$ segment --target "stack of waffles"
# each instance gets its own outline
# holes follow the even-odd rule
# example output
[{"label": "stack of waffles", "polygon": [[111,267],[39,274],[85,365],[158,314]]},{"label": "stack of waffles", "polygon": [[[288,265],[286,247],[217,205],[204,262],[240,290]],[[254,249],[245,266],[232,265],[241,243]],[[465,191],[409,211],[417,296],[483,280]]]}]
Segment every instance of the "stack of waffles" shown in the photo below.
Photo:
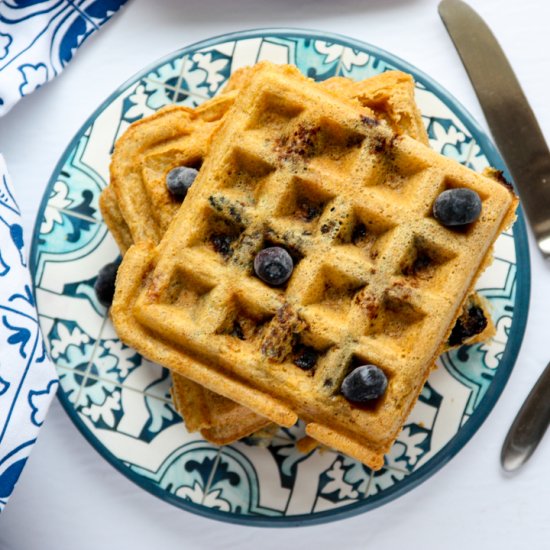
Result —
[{"label": "stack of waffles", "polygon": [[[451,346],[490,338],[494,329],[483,300],[473,292],[476,280],[491,259],[494,239],[513,222],[517,199],[509,187],[431,151],[414,96],[414,83],[408,75],[393,71],[359,82],[337,77],[316,85],[295,68],[264,63],[235,73],[222,94],[195,109],[172,106],[132,125],[116,144],[111,167],[111,181],[100,197],[103,215],[123,253],[111,315],[120,340],[172,371],[174,401],[190,431],[200,430],[206,439],[223,445],[274,423],[289,427],[301,418],[311,439],[341,451],[377,470],[401,429],[439,355]],[[432,215],[432,205],[442,190],[470,188],[482,199],[482,213],[477,221],[460,230],[444,227]],[[378,366],[389,381],[384,395],[367,406],[351,403],[341,393],[341,383],[351,370],[364,363]],[[283,247],[293,257],[294,271],[286,284],[276,287],[267,285],[254,274],[253,261],[260,250],[273,246]],[[165,182],[168,172],[179,165],[200,170],[183,203],[170,195]],[[307,371],[297,366],[305,349],[315,362]]]}]

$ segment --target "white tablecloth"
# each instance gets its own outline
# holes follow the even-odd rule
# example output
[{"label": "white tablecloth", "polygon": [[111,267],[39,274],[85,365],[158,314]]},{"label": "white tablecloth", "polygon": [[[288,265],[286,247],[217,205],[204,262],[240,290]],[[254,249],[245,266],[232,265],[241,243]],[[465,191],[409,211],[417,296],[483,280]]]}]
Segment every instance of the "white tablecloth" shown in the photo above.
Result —
[{"label": "white tablecloth", "polygon": [[[519,406],[550,357],[549,324],[550,264],[545,264],[531,241],[532,269],[532,298],[527,331],[517,364],[504,393],[482,428],[451,463],[415,490],[382,508],[344,521],[308,528],[269,530],[224,524],[197,517],[156,499],[119,474],[80,435],[56,400],[10,503],[0,520],[0,546],[1,550],[129,548],[136,550],[155,548],[301,548],[354,548],[461,549],[467,547],[488,549],[548,548],[550,537],[550,473],[546,465],[550,460],[550,435],[520,474],[509,478],[499,470],[498,456],[503,438]],[[484,124],[481,112],[463,69],[438,16],[436,0],[166,0],[161,2],[133,0],[124,12],[84,47],[62,76],[18,104],[0,123],[0,146],[16,184],[27,236],[31,232],[40,199],[54,166],[71,138],[91,112],[126,78],[168,52],[207,37],[248,28],[272,26],[301,26],[346,34],[387,49],[427,72],[445,86]],[[506,50],[550,142],[550,41],[547,28],[550,21],[550,2],[539,0],[469,0],[486,19]]]}]

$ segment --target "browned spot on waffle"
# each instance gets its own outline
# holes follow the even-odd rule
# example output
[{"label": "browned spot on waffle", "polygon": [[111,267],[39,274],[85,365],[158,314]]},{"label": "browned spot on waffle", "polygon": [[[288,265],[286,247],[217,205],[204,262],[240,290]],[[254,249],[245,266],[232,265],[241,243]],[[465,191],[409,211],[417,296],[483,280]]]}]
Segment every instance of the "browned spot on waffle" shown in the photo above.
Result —
[{"label": "browned spot on waffle", "polygon": [[289,304],[285,304],[277,310],[276,315],[267,330],[261,344],[261,351],[264,356],[276,362],[280,362],[289,356],[292,350],[292,344],[296,336],[305,328],[305,324],[299,317]]},{"label": "browned spot on waffle", "polygon": [[299,158],[306,159],[314,154],[317,143],[317,137],[321,129],[319,126],[308,128],[300,125],[292,134],[283,136],[275,139],[274,145],[274,149],[277,155],[278,161],[286,161]]},{"label": "browned spot on waffle", "polygon": [[486,167],[483,172],[484,176],[490,177],[496,181],[497,181],[512,191],[513,187],[512,184],[506,179],[502,170],[499,170],[492,167]]}]

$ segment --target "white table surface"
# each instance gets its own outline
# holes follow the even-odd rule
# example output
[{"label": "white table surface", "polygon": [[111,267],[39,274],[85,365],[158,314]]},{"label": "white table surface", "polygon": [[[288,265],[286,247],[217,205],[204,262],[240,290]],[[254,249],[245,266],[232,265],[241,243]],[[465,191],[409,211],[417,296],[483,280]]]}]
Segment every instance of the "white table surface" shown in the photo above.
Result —
[{"label": "white table surface", "polygon": [[[542,442],[536,454],[519,474],[508,478],[499,468],[500,446],[513,417],[550,356],[549,325],[550,268],[540,257],[531,240],[532,296],[526,335],[517,363],[505,391],[482,428],[451,463],[412,492],[372,512],[342,521],[314,527],[287,529],[262,529],[225,524],[189,514],[150,495],[119,474],[87,443],[55,400],[21,480],[0,520],[0,546],[2,550],[129,548],[136,550],[155,548],[240,548],[324,548],[437,549],[550,548],[550,436]],[[20,205],[23,211],[28,243],[39,202],[53,168],[71,138],[94,109],[126,78],[166,53],[205,38],[232,31],[269,26],[297,26],[347,34],[393,52],[428,73],[449,90],[486,126],[470,84],[437,14],[437,0],[165,0],[161,2],[134,0],[81,50],[62,76],[21,102],[0,121],[0,145],[17,188]],[[469,0],[489,23],[509,56],[545,134],[550,141],[550,33],[550,3],[545,0]]]}]

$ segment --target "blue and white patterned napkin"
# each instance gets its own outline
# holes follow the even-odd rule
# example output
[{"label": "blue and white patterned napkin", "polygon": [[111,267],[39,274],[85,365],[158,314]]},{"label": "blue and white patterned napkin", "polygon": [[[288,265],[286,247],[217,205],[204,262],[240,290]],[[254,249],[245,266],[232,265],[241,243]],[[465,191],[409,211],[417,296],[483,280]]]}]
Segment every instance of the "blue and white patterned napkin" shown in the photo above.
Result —
[{"label": "blue and white patterned napkin", "polygon": [[3,158],[0,154],[0,511],[4,507],[12,491],[32,447],[58,383],[54,367],[48,360],[39,327],[29,272],[27,266],[24,242],[19,210]]},{"label": "blue and white patterned napkin", "polygon": [[[4,507],[13,490],[34,443],[58,384],[57,375],[47,356],[39,327],[29,272],[27,264],[20,213],[4,160],[0,153],[0,512]],[[86,39],[103,25],[128,0],[0,0],[0,116],[8,112],[17,101],[60,73]]]},{"label": "blue and white patterned napkin", "polygon": [[8,112],[15,103],[24,96],[29,94],[61,72],[84,41],[104,24],[128,0],[14,0],[4,1],[0,0],[0,116]]}]

